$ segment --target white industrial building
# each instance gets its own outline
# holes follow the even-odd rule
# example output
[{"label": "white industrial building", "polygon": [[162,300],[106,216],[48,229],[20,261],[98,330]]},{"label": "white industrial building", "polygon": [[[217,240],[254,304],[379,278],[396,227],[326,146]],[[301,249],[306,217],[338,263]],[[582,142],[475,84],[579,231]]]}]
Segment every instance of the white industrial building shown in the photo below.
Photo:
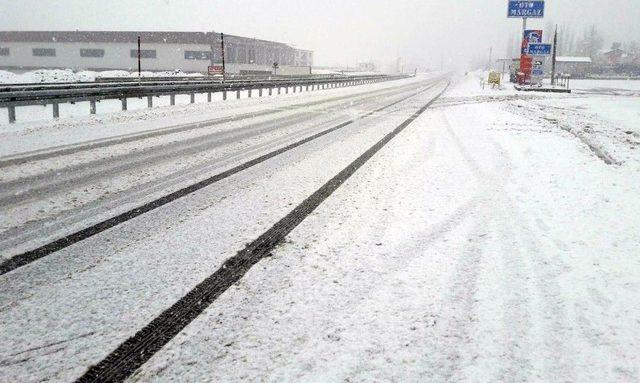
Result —
[{"label": "white industrial building", "polygon": [[[111,32],[89,31],[0,31],[0,68],[9,70],[54,69],[93,70],[97,71],[110,70],[137,70],[137,41],[140,36],[141,44],[142,69],[146,71],[177,71],[206,73],[209,65],[221,65],[221,34],[212,32]],[[226,69],[228,73],[272,73],[274,63],[278,63],[277,74],[308,74],[313,64],[313,51],[296,49],[288,44],[230,35],[224,35]]]}]

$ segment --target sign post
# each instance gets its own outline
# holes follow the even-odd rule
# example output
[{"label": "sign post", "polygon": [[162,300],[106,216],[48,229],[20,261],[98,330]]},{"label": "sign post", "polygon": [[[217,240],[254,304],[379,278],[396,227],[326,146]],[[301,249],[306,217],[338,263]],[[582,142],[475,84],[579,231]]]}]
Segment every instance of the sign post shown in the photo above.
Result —
[{"label": "sign post", "polygon": [[529,55],[529,39],[533,38],[542,40],[542,31],[539,30],[527,31],[527,18],[544,18],[545,0],[508,0],[508,7],[507,18],[523,18],[522,40],[520,66],[520,71],[522,74],[518,82],[525,83],[531,77],[532,65],[532,59]]}]

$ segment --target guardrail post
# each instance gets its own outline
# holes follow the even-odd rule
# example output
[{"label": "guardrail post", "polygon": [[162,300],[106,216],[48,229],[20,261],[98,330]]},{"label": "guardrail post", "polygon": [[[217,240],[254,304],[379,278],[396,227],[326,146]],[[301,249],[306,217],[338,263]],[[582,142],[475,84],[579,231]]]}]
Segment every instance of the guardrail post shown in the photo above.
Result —
[{"label": "guardrail post", "polygon": [[207,94],[207,102],[212,102],[212,94],[213,93],[209,92]]},{"label": "guardrail post", "polygon": [[273,88],[270,87],[268,90],[268,95],[271,96],[272,96],[272,92]]},{"label": "guardrail post", "polygon": [[297,85],[294,85],[293,88],[293,93],[296,93],[297,91]]},{"label": "guardrail post", "polygon": [[152,96],[148,96],[147,99],[147,104],[148,108],[153,108],[153,98]]},{"label": "guardrail post", "polygon": [[223,100],[227,100],[227,92],[225,89],[223,92]]},{"label": "guardrail post", "polygon": [[306,85],[305,91],[307,91],[308,93],[309,89],[309,85]]},{"label": "guardrail post", "polygon": [[301,85],[300,84],[299,91],[299,92],[303,92],[302,91],[303,86]]},{"label": "guardrail post", "polygon": [[289,86],[286,86],[285,89],[285,93],[288,94],[289,94]]},{"label": "guardrail post", "polygon": [[260,96],[258,97],[262,97],[263,95],[263,88],[260,88],[259,91],[258,95]]},{"label": "guardrail post", "polygon": [[9,123],[15,123],[16,121],[16,117],[15,106],[9,106],[8,109],[8,115]]},{"label": "guardrail post", "polygon": [[281,89],[282,88],[278,87],[278,91],[277,94],[280,95],[281,93]]},{"label": "guardrail post", "polygon": [[127,111],[127,98],[125,97],[126,98],[122,98],[121,101],[122,107],[122,111]]},{"label": "guardrail post", "polygon": [[195,95],[196,94],[192,93],[190,95],[190,103],[193,104],[195,103]]},{"label": "guardrail post", "polygon": [[171,106],[175,106],[176,102],[175,104],[175,94],[171,94],[170,97],[170,104]]},{"label": "guardrail post", "polygon": [[236,94],[237,99],[240,99],[241,97],[241,92],[242,91],[238,90],[237,89]]},{"label": "guardrail post", "polygon": [[53,118],[59,118],[60,115],[59,110],[59,103],[54,103],[52,104],[53,110]]},{"label": "guardrail post", "polygon": [[96,100],[90,100],[90,114],[95,115],[96,113]]},{"label": "guardrail post", "polygon": [[252,89],[250,89],[252,88],[248,89],[248,97],[251,98],[252,96]]}]

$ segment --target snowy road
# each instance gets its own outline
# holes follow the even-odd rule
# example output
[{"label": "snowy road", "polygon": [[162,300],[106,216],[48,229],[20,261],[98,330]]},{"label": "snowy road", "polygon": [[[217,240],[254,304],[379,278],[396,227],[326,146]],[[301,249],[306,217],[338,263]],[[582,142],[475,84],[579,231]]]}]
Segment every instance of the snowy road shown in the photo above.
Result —
[{"label": "snowy road", "polygon": [[183,125],[164,127],[131,134],[56,147],[6,158],[3,163],[3,179],[0,183],[0,205],[6,213],[0,233],[0,251],[8,255],[27,250],[70,233],[72,228],[101,221],[97,218],[126,210],[126,206],[139,206],[156,196],[165,194],[279,148],[339,125],[369,111],[376,110],[414,95],[416,91],[432,84],[428,81],[423,83],[397,84],[390,88],[355,93],[287,106],[281,109],[259,111],[229,118],[225,117]]},{"label": "snowy road", "polygon": [[[4,217],[3,257],[155,197],[191,181],[222,170],[374,110],[379,111],[108,230],[0,277],[0,381],[74,381],[169,308],[233,256],[269,229],[400,125],[405,127],[328,196],[272,252],[220,295],[128,378],[132,381],[575,381],[632,382],[640,380],[640,251],[640,137],[637,131],[640,115],[628,110],[613,117],[597,107],[607,102],[640,107],[637,95],[588,94],[573,96],[522,96],[510,91],[480,90],[473,75],[457,79],[445,94],[420,116],[415,114],[445,88],[444,80],[425,78],[360,91],[376,92],[303,108],[284,108],[276,114],[223,124],[216,132],[197,129],[126,144],[47,162],[47,166],[19,164],[1,180],[16,189],[39,187],[44,199],[64,207],[69,221],[57,227],[57,208],[29,208],[38,202],[32,196],[3,191],[2,198],[13,211]],[[112,180],[113,206],[93,192],[69,208],[61,197],[105,180]],[[614,159],[614,164],[603,161],[602,152]]]}]

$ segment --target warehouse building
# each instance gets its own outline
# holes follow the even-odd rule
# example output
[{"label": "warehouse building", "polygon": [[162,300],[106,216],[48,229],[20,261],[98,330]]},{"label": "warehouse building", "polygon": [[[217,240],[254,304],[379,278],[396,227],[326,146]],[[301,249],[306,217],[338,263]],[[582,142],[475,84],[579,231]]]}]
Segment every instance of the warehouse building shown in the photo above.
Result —
[{"label": "warehouse building", "polygon": [[[220,33],[208,32],[118,32],[84,31],[0,31],[0,68],[14,70],[47,69],[100,70],[137,70],[138,51],[137,43],[140,36],[142,69],[146,71],[172,71],[197,72],[206,73],[208,66],[222,64]],[[272,73],[274,63],[278,63],[278,74],[308,74],[313,64],[313,51],[297,49],[287,44],[225,34],[225,58],[228,73]]]}]

